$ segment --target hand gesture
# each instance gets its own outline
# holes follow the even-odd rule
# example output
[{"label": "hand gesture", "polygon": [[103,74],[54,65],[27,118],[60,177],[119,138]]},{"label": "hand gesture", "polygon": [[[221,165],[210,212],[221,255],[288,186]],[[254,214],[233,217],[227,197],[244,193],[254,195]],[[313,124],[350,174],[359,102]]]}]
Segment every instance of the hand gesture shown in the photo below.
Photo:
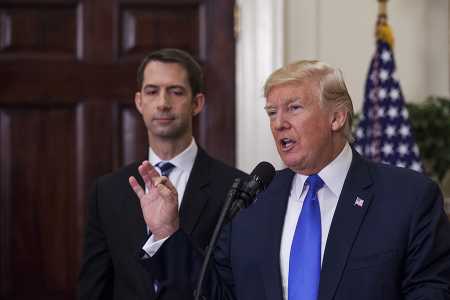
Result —
[{"label": "hand gesture", "polygon": [[140,204],[146,224],[156,240],[159,240],[168,237],[178,230],[179,226],[178,203],[178,195],[175,188],[167,177],[161,176],[159,174],[148,161],[144,161],[138,168],[139,173],[143,179],[148,192],[146,193],[133,176],[129,177],[129,182],[132,188],[140,200]]}]

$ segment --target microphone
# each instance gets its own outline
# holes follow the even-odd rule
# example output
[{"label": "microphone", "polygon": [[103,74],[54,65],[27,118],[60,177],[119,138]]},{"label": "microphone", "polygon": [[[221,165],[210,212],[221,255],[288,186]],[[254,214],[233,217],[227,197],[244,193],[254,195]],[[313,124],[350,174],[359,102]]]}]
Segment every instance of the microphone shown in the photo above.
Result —
[{"label": "microphone", "polygon": [[244,181],[240,178],[236,178],[228,193],[219,218],[216,225],[207,249],[206,253],[194,293],[195,300],[200,300],[203,282],[207,267],[216,243],[217,239],[225,221],[230,222],[241,208],[246,208],[253,203],[257,194],[265,189],[271,182],[275,174],[275,168],[270,163],[262,161],[256,166],[250,175],[252,177],[248,180]]},{"label": "microphone", "polygon": [[[232,194],[235,199],[228,210],[226,218],[228,222],[232,220],[235,216],[242,208],[246,208],[252,204],[255,200],[258,193],[266,189],[272,180],[275,174],[275,169],[270,163],[263,161],[258,164],[254,169],[250,175],[251,176],[250,180],[242,183],[238,183],[235,181],[229,194]],[[232,189],[236,189],[236,192],[233,193]]]}]

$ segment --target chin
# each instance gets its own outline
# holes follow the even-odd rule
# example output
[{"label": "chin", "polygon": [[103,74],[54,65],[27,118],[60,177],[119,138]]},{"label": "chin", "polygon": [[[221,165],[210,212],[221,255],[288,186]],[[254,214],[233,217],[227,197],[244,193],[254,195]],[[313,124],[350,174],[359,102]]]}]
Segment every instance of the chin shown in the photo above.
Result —
[{"label": "chin", "polygon": [[292,159],[282,157],[282,160],[286,167],[294,171],[295,172],[299,172],[304,169],[304,163],[303,161],[298,159],[298,157],[296,158],[290,158]]}]

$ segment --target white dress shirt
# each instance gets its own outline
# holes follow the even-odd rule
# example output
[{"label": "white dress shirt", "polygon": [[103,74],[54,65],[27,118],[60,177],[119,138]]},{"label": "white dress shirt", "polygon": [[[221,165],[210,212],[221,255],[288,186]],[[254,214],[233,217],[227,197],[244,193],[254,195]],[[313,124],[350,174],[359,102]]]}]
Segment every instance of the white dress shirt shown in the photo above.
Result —
[{"label": "white dress shirt", "polygon": [[[330,163],[318,173],[325,185],[317,193],[320,207],[322,236],[321,247],[321,262],[322,262],[328,235],[334,214],[352,159],[352,150],[347,143],[340,154]],[[297,223],[308,188],[304,184],[308,176],[296,174],[293,180],[287,206],[282,235],[280,250],[280,266],[282,281],[284,299],[288,299],[288,284],[289,264],[290,250]]]},{"label": "white dress shirt", "polygon": [[[164,160],[166,162],[170,162],[175,166],[172,170],[169,175],[169,179],[176,189],[178,194],[178,209],[180,208],[184,193],[198,150],[198,148],[194,139],[193,138],[191,144],[182,152],[170,160]],[[167,238],[161,240],[155,241],[152,234],[142,248],[149,256],[153,256]],[[150,147],[149,152],[149,160],[150,164],[154,166],[163,160],[159,158],[154,151]],[[154,168],[160,173],[161,173],[159,168]],[[148,192],[147,187],[145,192]]]}]

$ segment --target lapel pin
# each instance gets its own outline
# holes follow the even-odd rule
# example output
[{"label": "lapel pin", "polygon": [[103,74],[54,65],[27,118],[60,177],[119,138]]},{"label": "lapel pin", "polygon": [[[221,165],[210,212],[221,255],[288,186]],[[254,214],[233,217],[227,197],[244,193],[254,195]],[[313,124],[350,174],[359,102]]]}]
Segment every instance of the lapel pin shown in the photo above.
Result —
[{"label": "lapel pin", "polygon": [[364,200],[358,197],[357,197],[354,203],[354,207],[355,206],[362,208],[364,203]]}]

